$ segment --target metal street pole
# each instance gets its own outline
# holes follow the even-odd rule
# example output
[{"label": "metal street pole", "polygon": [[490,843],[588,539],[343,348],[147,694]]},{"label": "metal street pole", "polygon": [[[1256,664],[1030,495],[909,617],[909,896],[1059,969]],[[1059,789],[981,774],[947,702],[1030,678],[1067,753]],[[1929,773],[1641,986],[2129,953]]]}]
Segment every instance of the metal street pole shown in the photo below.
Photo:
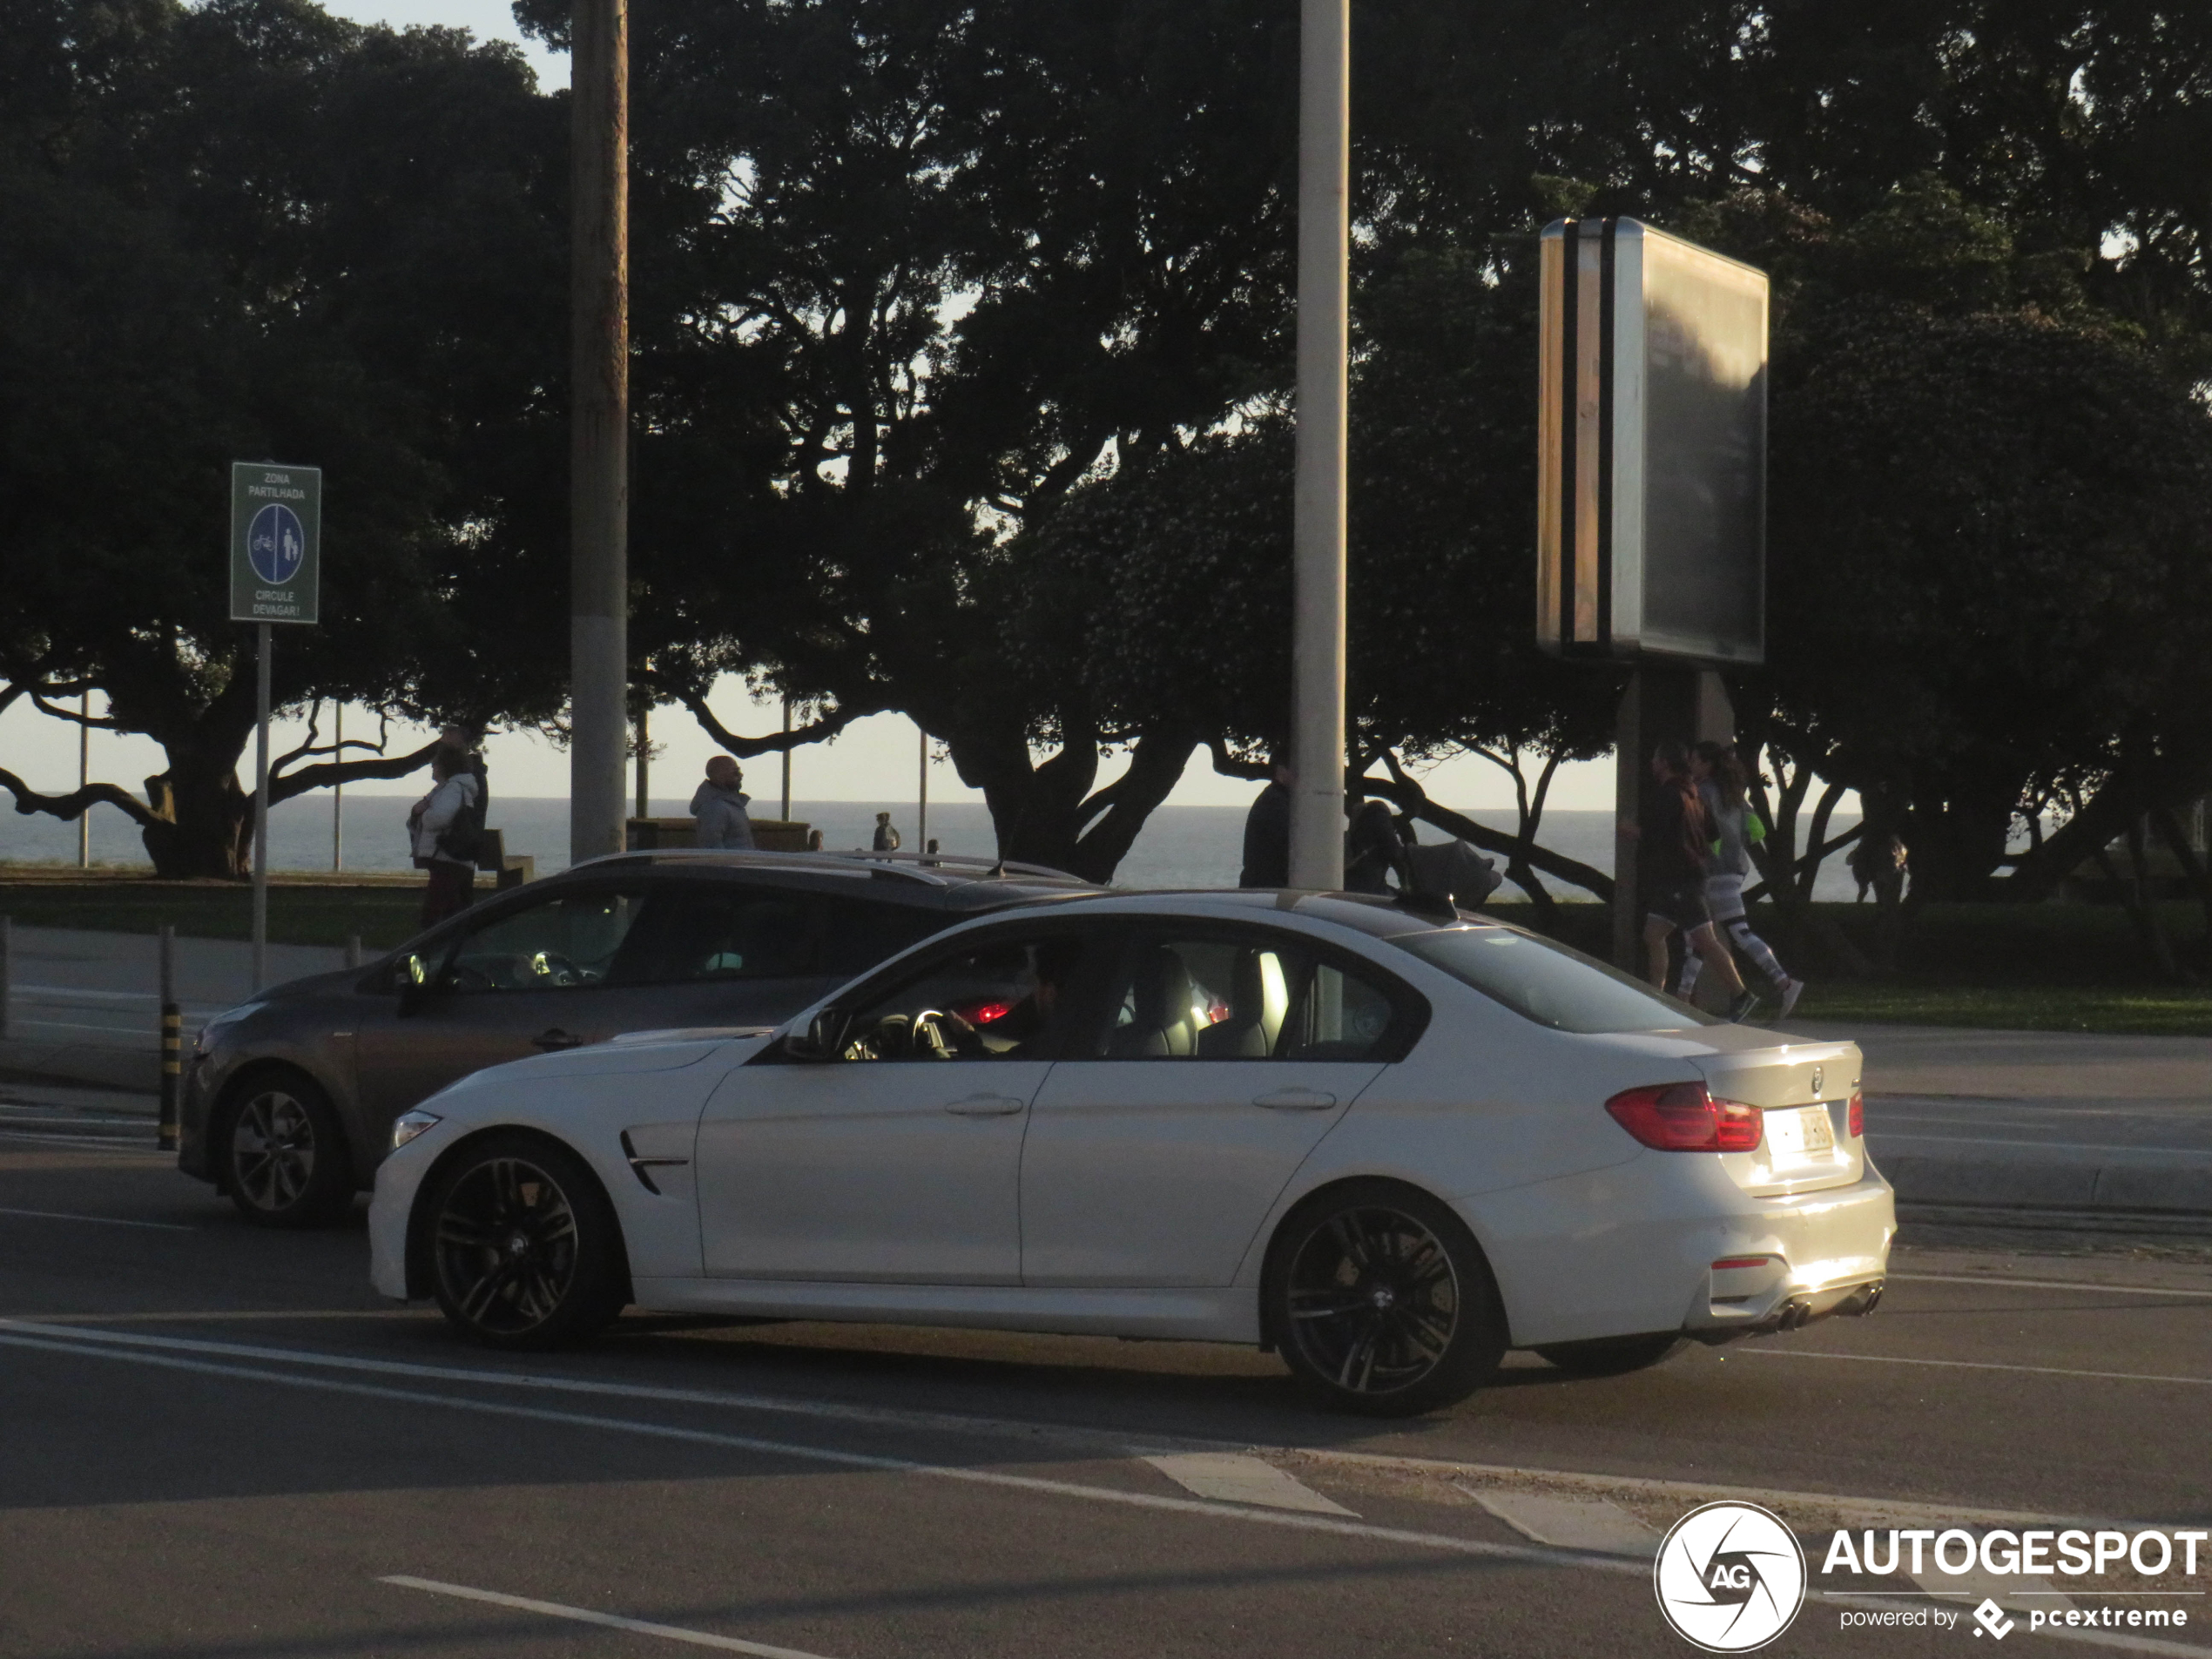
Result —
[{"label": "metal street pole", "polygon": [[[342,868],[342,782],[333,786],[332,869],[334,873]],[[343,704],[341,700],[337,705],[335,718],[336,724],[334,759],[339,765],[343,763]]]},{"label": "metal street pole", "polygon": [[641,705],[637,725],[636,791],[636,816],[641,819],[650,816],[650,708]]},{"label": "metal street pole", "polygon": [[[89,745],[90,692],[87,687],[80,695],[79,753],[79,792],[89,786]],[[78,820],[78,868],[90,868],[89,805],[80,810]]]},{"label": "metal street pole", "polygon": [[621,851],[624,843],[624,759],[627,731],[627,165],[628,75],[626,0],[576,0],[572,32],[572,136],[571,743],[570,855],[572,862]]},{"label": "metal street pole", "polygon": [[[791,820],[792,764],[791,748],[787,744],[781,754],[781,821],[787,823]],[[782,701],[782,731],[787,738],[791,731],[791,711],[789,699],[786,696]]]},{"label": "metal street pole", "polygon": [[1294,587],[1293,783],[1289,874],[1293,888],[1337,890],[1343,883],[1345,638],[1345,513],[1348,255],[1350,0],[1302,0],[1298,250],[1296,475],[1294,505]]},{"label": "metal street pole", "polygon": [[256,756],[253,867],[251,988],[257,995],[266,982],[267,881],[267,825],[269,798],[269,742],[272,691],[273,627],[266,622],[258,624]]}]

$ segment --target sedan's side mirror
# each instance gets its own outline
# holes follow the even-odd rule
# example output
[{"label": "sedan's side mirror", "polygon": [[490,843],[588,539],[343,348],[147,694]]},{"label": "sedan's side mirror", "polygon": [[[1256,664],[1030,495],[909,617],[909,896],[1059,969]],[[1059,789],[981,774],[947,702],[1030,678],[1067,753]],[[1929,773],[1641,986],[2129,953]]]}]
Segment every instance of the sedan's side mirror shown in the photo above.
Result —
[{"label": "sedan's side mirror", "polygon": [[784,1051],[792,1059],[807,1062],[825,1062],[837,1059],[843,1050],[848,1015],[833,1007],[818,1013],[804,1032],[792,1032],[784,1039]]},{"label": "sedan's side mirror", "polygon": [[394,984],[398,995],[398,1013],[402,1016],[415,1012],[430,1000],[435,988],[430,968],[420,955],[410,953],[396,960],[392,968]]}]

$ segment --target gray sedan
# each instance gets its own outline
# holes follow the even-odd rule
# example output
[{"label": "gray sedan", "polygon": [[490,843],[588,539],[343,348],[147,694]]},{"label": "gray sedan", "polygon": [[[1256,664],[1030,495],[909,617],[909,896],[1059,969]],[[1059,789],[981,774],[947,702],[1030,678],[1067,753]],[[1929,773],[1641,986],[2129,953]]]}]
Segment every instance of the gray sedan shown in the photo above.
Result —
[{"label": "gray sedan", "polygon": [[228,1192],[249,1219],[273,1226],[308,1226],[334,1219],[372,1183],[397,1116],[454,1080],[486,1066],[643,1029],[771,1027],[890,955],[954,922],[1015,901],[1096,890],[1049,869],[947,858],[676,852],[605,858],[502,895],[442,924],[366,968],[300,979],[218,1016],[202,1030],[184,1082],[179,1167]]}]

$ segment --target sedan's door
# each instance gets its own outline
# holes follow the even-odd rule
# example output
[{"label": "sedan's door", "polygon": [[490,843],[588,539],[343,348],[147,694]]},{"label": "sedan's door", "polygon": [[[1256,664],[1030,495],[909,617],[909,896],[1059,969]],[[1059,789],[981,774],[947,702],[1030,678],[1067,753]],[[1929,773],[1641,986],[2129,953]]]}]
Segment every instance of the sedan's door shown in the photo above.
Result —
[{"label": "sedan's door", "polygon": [[1127,939],[1100,1023],[1073,1039],[1085,1052],[1057,1064],[1033,1103],[1022,1174],[1023,1282],[1036,1286],[1219,1286],[1230,1284],[1266,1215],[1303,1160],[1399,1049],[1417,1014],[1401,988],[1274,930],[1158,926],[1134,930]]},{"label": "sedan's door", "polygon": [[1020,1159],[1028,1103],[1047,1075],[1061,1028],[1062,994],[1083,961],[1082,934],[1063,924],[994,928],[921,958],[887,982],[860,988],[839,1059],[808,1063],[785,1058],[779,1047],[727,1077],[706,1105],[696,1147],[705,1271],[711,1275],[743,1278],[987,1285],[1018,1284],[1021,1273]]},{"label": "sedan's door", "polygon": [[621,991],[632,980],[631,936],[644,904],[644,883],[624,882],[563,884],[533,902],[499,908],[421,965],[425,983],[415,996],[381,998],[361,1020],[356,1041],[359,1088],[372,1137],[395,1116],[442,1086],[483,1067],[556,1049],[604,1040],[626,1026]]}]

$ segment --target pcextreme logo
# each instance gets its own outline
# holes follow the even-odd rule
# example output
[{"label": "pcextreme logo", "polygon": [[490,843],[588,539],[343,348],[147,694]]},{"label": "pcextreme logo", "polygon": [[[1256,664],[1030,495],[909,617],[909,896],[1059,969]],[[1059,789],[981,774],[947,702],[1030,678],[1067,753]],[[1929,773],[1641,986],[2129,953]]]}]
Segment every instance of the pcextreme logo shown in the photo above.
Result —
[{"label": "pcextreme logo", "polygon": [[1743,1653],[1765,1646],[1788,1629],[1805,1600],[1808,1573],[1803,1551],[1788,1527],[1764,1507],[1723,1501],[1695,1508],[1675,1524],[1660,1545],[1654,1568],[1655,1595],[1665,1622],[1683,1639],[1710,1653]]}]

